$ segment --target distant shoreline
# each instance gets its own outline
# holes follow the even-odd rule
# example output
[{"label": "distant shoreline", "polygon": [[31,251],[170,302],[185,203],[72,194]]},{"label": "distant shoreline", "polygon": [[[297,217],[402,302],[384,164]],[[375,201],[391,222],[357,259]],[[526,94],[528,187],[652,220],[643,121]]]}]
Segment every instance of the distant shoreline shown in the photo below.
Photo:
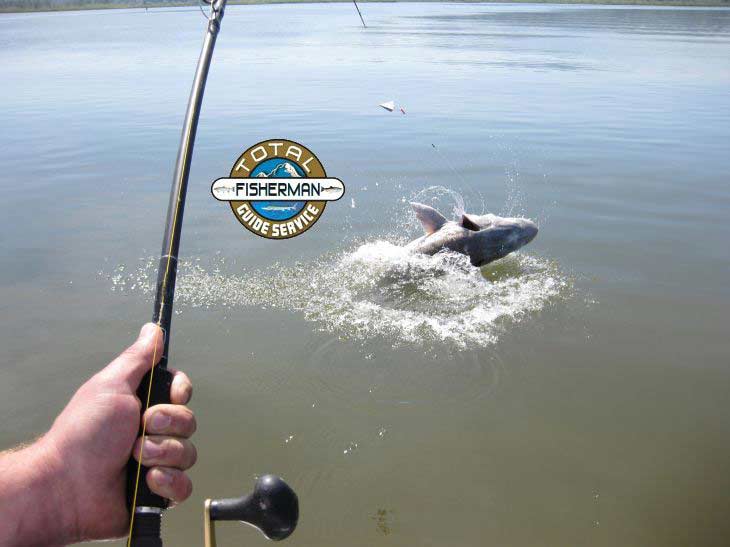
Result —
[{"label": "distant shoreline", "polygon": [[[161,1],[157,0],[123,0],[108,2],[93,2],[83,1],[76,3],[72,0],[56,4],[53,0],[40,1],[26,0],[19,1],[7,0],[0,0],[0,14],[7,13],[47,12],[116,9],[153,9],[173,7],[197,7],[199,3],[182,0]],[[500,3],[569,4],[628,6],[683,7],[730,7],[730,0],[459,0],[453,3],[477,3],[481,4]],[[350,3],[352,0],[229,0],[228,5],[302,4],[307,3]],[[444,0],[357,0],[361,3],[442,2]]]}]

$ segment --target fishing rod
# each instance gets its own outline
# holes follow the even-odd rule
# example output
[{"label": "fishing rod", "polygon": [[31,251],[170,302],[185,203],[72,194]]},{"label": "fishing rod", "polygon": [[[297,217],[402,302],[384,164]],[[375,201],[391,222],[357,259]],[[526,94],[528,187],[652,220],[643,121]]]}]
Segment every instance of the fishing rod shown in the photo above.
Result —
[{"label": "fishing rod", "polygon": [[367,28],[363,17],[356,0],[353,0],[354,5],[357,11],[363,25],[363,28]]},{"label": "fishing rod", "polygon": [[[172,184],[157,280],[153,316],[153,322],[159,326],[164,338],[162,356],[158,363],[153,365],[140,384],[137,394],[142,404],[141,416],[151,406],[170,402],[170,391],[173,375],[168,369],[168,355],[170,343],[170,333],[184,209],[196,133],[205,86],[216,40],[224,14],[226,0],[201,0],[210,6],[206,31],[187,107]],[[253,493],[249,496],[235,500],[206,500],[205,511],[206,546],[215,547],[212,523],[216,520],[240,520],[256,527],[271,539],[280,540],[291,534],[296,526],[298,518],[298,500],[296,494],[278,477],[267,475],[260,478]],[[127,467],[127,502],[130,514],[130,523],[127,547],[162,547],[161,530],[161,515],[170,501],[150,491],[146,481],[147,468],[142,463],[144,453],[140,452],[139,462],[130,457]],[[140,431],[142,438],[146,433],[146,422],[143,421]]]}]

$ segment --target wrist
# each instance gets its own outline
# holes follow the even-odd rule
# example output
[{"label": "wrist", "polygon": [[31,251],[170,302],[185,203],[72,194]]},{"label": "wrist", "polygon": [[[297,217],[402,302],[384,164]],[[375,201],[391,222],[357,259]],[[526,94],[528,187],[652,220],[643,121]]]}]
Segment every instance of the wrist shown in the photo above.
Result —
[{"label": "wrist", "polygon": [[0,529],[5,537],[11,538],[11,545],[38,545],[61,546],[72,542],[77,538],[75,520],[72,510],[73,504],[72,493],[65,488],[63,462],[51,442],[44,437],[27,447],[0,455],[0,483],[2,487],[0,497],[0,504],[5,526],[0,525]]},{"label": "wrist", "polygon": [[62,453],[52,440],[50,435],[45,435],[32,446],[36,449],[35,459],[39,483],[47,494],[46,501],[43,505],[46,516],[44,520],[49,529],[53,529],[60,545],[78,542],[80,538],[76,509],[77,505],[73,486],[68,478],[68,463],[64,459]]}]

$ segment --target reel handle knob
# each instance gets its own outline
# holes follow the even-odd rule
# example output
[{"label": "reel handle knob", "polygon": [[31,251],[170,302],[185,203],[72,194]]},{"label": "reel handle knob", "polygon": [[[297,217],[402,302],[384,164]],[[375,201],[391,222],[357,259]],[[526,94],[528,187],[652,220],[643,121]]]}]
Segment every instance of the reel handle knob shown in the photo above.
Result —
[{"label": "reel handle knob", "polygon": [[299,515],[299,507],[297,494],[279,477],[274,475],[263,475],[256,481],[254,490],[251,494],[238,498],[211,500],[209,508],[211,521],[230,520],[237,520],[251,525],[258,529],[270,540],[279,541],[284,539],[291,535],[296,527]]}]

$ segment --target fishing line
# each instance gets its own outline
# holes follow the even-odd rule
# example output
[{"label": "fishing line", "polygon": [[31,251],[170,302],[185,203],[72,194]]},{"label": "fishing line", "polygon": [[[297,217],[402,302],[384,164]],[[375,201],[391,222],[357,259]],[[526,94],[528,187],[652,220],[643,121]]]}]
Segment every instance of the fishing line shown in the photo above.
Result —
[{"label": "fishing line", "polygon": [[[137,463],[136,478],[131,510],[130,529],[127,543],[127,547],[131,547],[133,528],[141,470],[144,441],[146,430],[146,417],[143,422],[141,438],[140,457]],[[159,335],[159,331],[162,331],[161,322],[162,313],[161,312],[157,324],[160,328],[156,336],[152,364],[150,371],[150,377],[147,394],[145,409],[149,409],[153,384],[154,372],[156,366],[157,342]],[[172,259],[173,238],[170,238],[170,244],[168,249],[164,281],[161,294],[162,296],[160,307],[160,311],[164,309],[166,303],[165,298],[167,294],[167,285],[169,278],[169,272]],[[177,223],[179,208],[176,208],[172,224],[172,231],[174,234]],[[177,195],[177,202],[179,202],[182,191],[182,186],[179,187]],[[187,151],[185,149],[183,163],[187,161]],[[186,133],[191,130],[190,123],[186,128]]]},{"label": "fishing line", "polygon": [[207,19],[205,20],[209,20],[210,16],[206,14],[204,10],[203,5],[206,4],[211,6],[211,12],[212,10],[212,4],[210,1],[206,0],[199,0],[198,6],[202,15]]},{"label": "fishing line", "polygon": [[354,5],[357,11],[363,25],[363,28],[367,28],[363,17],[356,0],[353,0]]},{"label": "fishing line", "polygon": [[[166,255],[165,273],[160,291],[161,296],[159,309],[160,311],[157,323],[159,330],[156,336],[146,400],[144,408],[148,409],[150,404],[157,358],[157,343],[159,339],[159,332],[165,332],[161,324],[164,316],[163,311],[166,305],[166,299],[168,292],[168,285],[170,278],[170,270],[173,254],[174,237],[170,237],[169,245]],[[130,510],[131,516],[127,547],[131,547],[132,538],[134,530],[134,524],[143,456],[144,441],[146,433],[146,417],[142,425],[140,455],[136,468],[136,476],[134,484],[134,492]],[[177,227],[180,206],[175,208],[170,234],[174,234]],[[188,116],[186,120],[187,124],[184,130],[184,135],[191,135],[193,120]],[[176,203],[180,203],[184,185],[180,184],[176,196]],[[183,149],[182,165],[187,165],[188,148]],[[211,14],[208,20],[212,22],[214,15],[214,8],[211,2]]]},{"label": "fishing line", "polygon": [[[127,538],[127,547],[131,547],[132,543],[132,534],[134,531],[134,519],[137,507],[137,495],[139,491],[139,481],[142,470],[142,460],[144,456],[144,442],[147,431],[147,417],[142,422],[142,432],[139,453],[139,460],[137,460],[137,469],[135,473],[134,488],[134,493],[132,497],[132,507],[130,508],[129,531]],[[160,317],[157,321],[158,330],[155,336],[155,344],[152,356],[152,365],[150,368],[150,378],[147,387],[147,395],[144,409],[149,409],[152,398],[152,389],[156,364],[157,366],[157,347],[160,337],[160,332],[165,332],[161,325],[162,319],[162,313],[160,313]],[[165,282],[162,288],[162,300],[160,306],[160,310],[164,309],[165,305],[165,296],[167,293],[167,282],[172,260],[172,238],[167,254],[167,262],[165,266]],[[207,16],[203,10],[203,4],[207,0],[199,0],[200,11],[206,19],[210,20],[210,18],[213,14],[213,6],[211,2],[211,16]],[[177,217],[179,209],[176,209],[172,224],[172,231],[174,232],[177,222]],[[181,186],[178,190],[177,199],[179,202],[182,191]],[[145,12],[148,8],[145,4]],[[186,130],[190,130],[189,124]]]},{"label": "fishing line", "polygon": [[[134,521],[136,510],[139,485],[143,456],[144,443],[146,432],[146,417],[143,421],[141,436],[140,455],[137,465],[133,499],[132,500],[130,524],[127,547],[131,547],[132,536],[134,528]],[[146,400],[145,409],[149,409],[150,405],[154,374],[157,358],[157,343],[159,339],[159,332],[163,331],[161,324],[161,319],[156,323],[159,328],[155,338],[155,343],[148,387]],[[165,303],[165,296],[167,293],[167,281],[172,258],[172,238],[168,249],[165,276],[165,283],[162,290],[162,297],[160,309],[164,309]],[[178,209],[176,209],[172,224],[173,228],[173,233],[177,223]],[[182,188],[177,193],[177,200],[179,201]],[[161,312],[160,317],[163,317]]]},{"label": "fishing line", "polygon": [[[147,418],[143,419],[139,459],[137,464],[136,475],[131,512],[130,524],[127,543],[127,547],[131,546],[132,535],[133,531],[138,490],[142,464],[144,444],[146,433]],[[154,371],[157,359],[157,350],[160,332],[163,330],[158,322],[158,328],[155,336],[152,363],[150,370],[150,379],[147,394],[145,408],[149,408],[152,390]]]},{"label": "fishing line", "polygon": [[[142,463],[144,443],[146,432],[146,417],[143,421],[141,436],[140,455],[137,465],[133,499],[132,500],[130,526],[127,544],[127,547],[131,547],[134,522]],[[163,331],[161,324],[161,318],[157,323],[159,328],[155,338],[155,343],[148,387],[146,400],[145,409],[149,409],[150,405],[154,374],[157,358],[157,343],[159,339],[159,333]],[[169,271],[172,259],[172,238],[171,240],[167,255],[165,275],[165,283],[162,290],[162,297],[160,309],[164,309],[165,303],[165,296],[167,293],[167,283]],[[172,225],[174,233],[177,222],[178,213],[179,209],[176,209]],[[179,201],[182,189],[182,186],[177,195],[177,200]],[[161,312],[160,317],[163,317]]]},{"label": "fishing line", "polygon": [[460,179],[462,183],[467,184],[467,182],[464,178],[455,168],[451,162],[448,157],[443,155],[435,144],[430,144],[442,160],[443,159],[454,174]]}]

